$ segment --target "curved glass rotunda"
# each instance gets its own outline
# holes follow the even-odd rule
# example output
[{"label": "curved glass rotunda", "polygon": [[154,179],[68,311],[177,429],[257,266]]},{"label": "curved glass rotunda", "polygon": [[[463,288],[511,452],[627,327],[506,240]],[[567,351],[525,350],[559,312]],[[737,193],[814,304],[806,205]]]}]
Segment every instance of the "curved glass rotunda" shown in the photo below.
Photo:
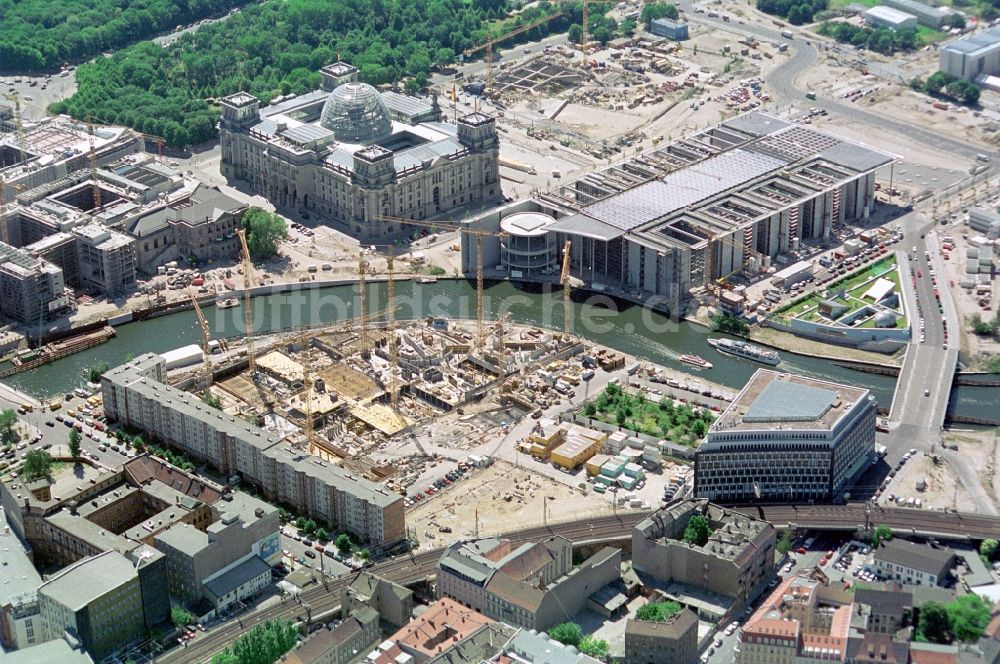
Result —
[{"label": "curved glass rotunda", "polygon": [[333,132],[337,141],[347,143],[370,143],[388,137],[392,132],[392,123],[389,109],[379,92],[370,85],[358,82],[350,82],[339,86],[331,92],[322,109],[320,124]]}]

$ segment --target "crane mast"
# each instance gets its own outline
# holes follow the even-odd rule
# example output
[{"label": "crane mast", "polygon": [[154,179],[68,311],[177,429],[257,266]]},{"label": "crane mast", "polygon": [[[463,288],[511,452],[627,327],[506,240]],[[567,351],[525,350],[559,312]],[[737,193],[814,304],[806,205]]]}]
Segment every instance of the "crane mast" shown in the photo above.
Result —
[{"label": "crane mast", "polygon": [[563,251],[563,257],[561,273],[561,280],[563,291],[563,335],[564,339],[568,339],[570,334],[570,306],[571,302],[570,293],[570,260],[571,240],[566,240]]},{"label": "crane mast", "polygon": [[101,193],[98,179],[97,168],[96,148],[93,122],[89,115],[87,119],[88,132],[89,154],[93,194],[94,210],[101,208]]},{"label": "crane mast", "polygon": [[248,367],[252,376],[256,371],[253,342],[253,322],[251,289],[255,284],[252,263],[244,229],[236,229],[241,245],[244,282],[244,310],[246,333],[246,344],[248,360]]},{"label": "crane mast", "polygon": [[359,319],[360,323],[359,336],[360,350],[362,358],[368,358],[370,351],[370,346],[366,320],[366,274],[368,266],[363,253],[359,253],[358,274],[359,302]]},{"label": "crane mast", "polygon": [[388,322],[387,326],[389,335],[390,376],[389,385],[392,411],[398,414],[398,408],[399,390],[397,373],[398,369],[398,354],[395,319],[394,272],[394,259],[392,247],[390,247],[387,259],[387,267],[388,279],[387,286]]},{"label": "crane mast", "polygon": [[205,391],[211,386],[213,377],[210,356],[210,329],[199,304],[195,293],[193,289],[189,288],[188,292],[198,319],[199,325],[201,331],[204,368]]}]

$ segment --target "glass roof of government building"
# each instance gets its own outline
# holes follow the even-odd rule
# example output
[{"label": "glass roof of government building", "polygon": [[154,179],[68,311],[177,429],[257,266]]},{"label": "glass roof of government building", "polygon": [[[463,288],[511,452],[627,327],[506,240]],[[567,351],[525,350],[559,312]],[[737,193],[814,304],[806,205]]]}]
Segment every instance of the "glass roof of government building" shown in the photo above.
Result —
[{"label": "glass roof of government building", "polygon": [[836,392],[820,388],[781,381],[773,381],[768,384],[753,402],[743,417],[743,422],[791,422],[819,420],[835,402],[839,398]]}]

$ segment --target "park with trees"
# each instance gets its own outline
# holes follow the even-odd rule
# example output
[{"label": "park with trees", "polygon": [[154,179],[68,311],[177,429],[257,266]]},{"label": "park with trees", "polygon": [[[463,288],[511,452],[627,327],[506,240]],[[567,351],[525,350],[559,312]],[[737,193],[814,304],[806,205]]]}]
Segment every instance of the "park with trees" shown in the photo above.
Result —
[{"label": "park with trees", "polygon": [[657,401],[651,401],[641,394],[630,394],[616,384],[609,384],[597,398],[585,404],[582,413],[586,417],[648,435],[667,439],[677,444],[694,446],[705,436],[714,417],[708,409],[696,409],[685,403],[676,404],[672,399],[665,397]]},{"label": "park with trees", "polygon": [[[581,20],[581,5],[544,3],[524,9],[515,17],[508,17],[505,3],[497,0],[372,0],[341,0],[333,4],[316,0],[256,3],[222,21],[211,23],[183,35],[167,47],[144,41],[80,66],[76,73],[78,89],[74,95],[51,106],[49,111],[106,124],[119,124],[164,138],[170,147],[184,147],[215,139],[219,98],[242,90],[251,93],[266,103],[278,95],[299,94],[319,88],[319,68],[339,59],[357,66],[363,81],[375,85],[394,83],[412,77],[420,88],[434,68],[450,65],[463,50],[548,15],[561,11],[562,15],[503,43],[508,46],[562,32]],[[600,41],[611,37],[615,27],[596,4],[589,13],[593,39]]]}]

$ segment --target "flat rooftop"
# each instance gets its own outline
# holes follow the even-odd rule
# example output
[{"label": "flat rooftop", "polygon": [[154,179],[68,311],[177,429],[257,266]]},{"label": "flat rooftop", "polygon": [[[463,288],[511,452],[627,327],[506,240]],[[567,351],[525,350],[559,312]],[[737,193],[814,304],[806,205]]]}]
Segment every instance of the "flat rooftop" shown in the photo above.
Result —
[{"label": "flat rooftop", "polygon": [[841,418],[858,402],[868,397],[868,390],[806,377],[763,369],[759,369],[723,414],[711,427],[711,432],[723,432],[735,430],[779,429],[832,429]]}]

